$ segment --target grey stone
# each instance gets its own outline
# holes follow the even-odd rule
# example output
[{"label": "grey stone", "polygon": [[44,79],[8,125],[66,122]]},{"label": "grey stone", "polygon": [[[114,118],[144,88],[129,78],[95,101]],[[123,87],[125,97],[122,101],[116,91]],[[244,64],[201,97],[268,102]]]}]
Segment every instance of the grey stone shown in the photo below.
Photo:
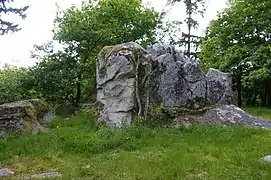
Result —
[{"label": "grey stone", "polygon": [[117,128],[125,126],[130,124],[132,117],[132,111],[134,107],[134,88],[135,76],[134,67],[130,59],[124,55],[119,54],[118,56],[113,56],[109,57],[107,61],[107,65],[101,70],[101,64],[105,61],[101,56],[98,63],[97,68],[97,99],[102,105],[102,115],[98,121],[106,123],[108,126]]},{"label": "grey stone", "polygon": [[[177,108],[200,109],[211,105],[220,104],[231,104],[233,100],[233,93],[231,87],[231,77],[227,74],[214,69],[210,69],[206,76],[200,66],[201,64],[200,60],[196,60],[187,58],[182,51],[178,50],[173,46],[160,44],[155,44],[150,46],[145,49],[139,45],[133,42],[118,45],[108,50],[117,49],[116,52],[110,53],[108,60],[101,56],[98,61],[97,66],[97,99],[102,105],[101,115],[98,121],[104,122],[111,127],[122,127],[131,124],[132,112],[135,112],[137,105],[135,94],[136,90],[135,85],[136,68],[132,57],[134,53],[132,49],[127,49],[128,46],[137,49],[140,53],[140,59],[141,65],[139,70],[141,81],[139,86],[141,103],[144,109],[148,90],[150,90],[150,102],[155,105],[160,105]],[[150,85],[146,89],[144,77],[150,77]],[[151,73],[149,74],[147,67],[151,66]]]},{"label": "grey stone", "polygon": [[14,131],[39,131],[44,130],[44,127],[40,124],[40,120],[51,120],[53,117],[53,113],[51,107],[45,102],[41,100],[37,99],[32,99],[30,100],[26,100],[9,103],[4,104],[0,105],[0,136],[4,136],[7,132]]},{"label": "grey stone", "polygon": [[186,62],[183,66],[184,74],[184,78],[190,83],[195,83],[200,81],[204,79],[205,78],[204,73],[201,69],[199,63],[197,63],[190,61],[191,62]]},{"label": "grey stone", "polygon": [[[156,59],[158,63],[155,73],[152,76],[152,81],[154,84],[153,86],[157,88],[152,90],[153,91],[152,93],[161,97],[161,102],[157,102],[156,104],[162,104],[169,107],[180,107],[185,106],[188,98],[187,95],[187,83],[183,77],[182,78],[183,72],[179,63],[175,61],[173,56],[171,54],[167,53],[159,56]],[[154,96],[152,99],[156,99]]]},{"label": "grey stone", "polygon": [[271,155],[266,155],[268,156],[265,156],[258,160],[258,161],[262,162],[266,162],[271,163]]},{"label": "grey stone", "polygon": [[[200,65],[201,64],[199,60],[193,60],[188,58],[184,56],[183,52],[178,50],[171,46],[164,46],[160,44],[156,44],[149,47],[148,50],[150,54],[152,54],[153,61],[157,62],[157,65],[152,76],[153,87],[152,91],[154,101],[156,101],[154,104],[163,104],[164,106],[173,107],[201,108],[208,104],[206,96],[207,88],[206,84],[205,75],[203,71],[201,70]],[[155,100],[157,95],[160,97],[160,101]]]},{"label": "grey stone", "polygon": [[206,98],[206,92],[207,94],[206,87],[206,83],[205,79],[203,79],[199,81],[194,83],[188,83],[187,87],[188,89],[188,98],[187,107],[198,109],[207,105],[208,103],[207,99]]},{"label": "grey stone", "polygon": [[5,136],[6,134],[4,129],[0,129],[0,138]]},{"label": "grey stone", "polygon": [[51,178],[62,177],[62,174],[59,172],[46,172],[42,173],[29,175],[21,175],[21,179],[22,178],[26,180],[35,179],[44,179]]},{"label": "grey stone", "polygon": [[245,125],[253,128],[270,129],[271,127],[271,121],[258,118],[252,116],[241,109],[240,108],[233,105],[222,105],[209,110],[205,113],[205,114],[200,117],[199,117],[198,121],[205,124],[232,124]]},{"label": "grey stone", "polygon": [[11,170],[7,168],[3,168],[1,169],[0,167],[0,177],[3,176],[9,176],[14,174],[15,173]]},{"label": "grey stone", "polygon": [[155,58],[165,54],[169,54],[167,53],[171,54],[174,49],[171,47],[173,46],[161,44],[159,43],[155,43],[157,44],[152,45],[148,47],[147,46],[147,50],[151,55],[154,60]]},{"label": "grey stone", "polygon": [[44,113],[42,117],[41,116],[40,120],[48,121],[51,121],[56,117],[54,113],[51,111]]},{"label": "grey stone", "polygon": [[224,73],[217,70],[211,68],[206,75],[207,85],[207,100],[212,104],[233,104],[233,98],[232,83],[230,75],[228,73]]}]

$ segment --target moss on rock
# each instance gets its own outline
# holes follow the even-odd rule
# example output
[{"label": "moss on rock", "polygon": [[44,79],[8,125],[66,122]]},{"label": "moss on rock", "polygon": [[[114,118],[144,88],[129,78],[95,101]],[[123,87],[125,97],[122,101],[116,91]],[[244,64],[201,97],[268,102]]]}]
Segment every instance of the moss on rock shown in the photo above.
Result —
[{"label": "moss on rock", "polygon": [[131,55],[132,59],[131,59],[134,66],[136,62],[135,63],[136,59],[135,56],[139,55],[138,53],[139,49],[135,48],[136,47],[128,46],[119,44],[117,45],[109,46],[105,46],[100,52],[98,56],[104,60],[104,64],[101,66],[100,66],[99,70],[101,70],[107,66],[110,55],[111,56],[118,53],[118,52],[123,51],[131,52]]},{"label": "moss on rock", "polygon": [[35,131],[39,131],[44,129],[45,128],[40,125],[40,120],[42,120],[45,115],[50,112],[52,113],[52,109],[51,106],[44,101],[37,99],[31,99],[33,100],[28,100],[20,101],[4,104],[0,106],[0,129],[7,132],[14,131],[28,131],[30,132]]}]

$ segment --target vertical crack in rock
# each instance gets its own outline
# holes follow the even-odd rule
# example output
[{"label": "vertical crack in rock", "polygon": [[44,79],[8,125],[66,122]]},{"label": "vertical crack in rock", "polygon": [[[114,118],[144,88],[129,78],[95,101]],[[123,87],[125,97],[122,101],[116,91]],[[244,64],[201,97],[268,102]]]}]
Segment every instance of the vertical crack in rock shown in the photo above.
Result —
[{"label": "vertical crack in rock", "polygon": [[[140,105],[142,105],[142,113],[147,108],[149,102],[157,106],[161,105],[169,107],[195,109],[199,109],[216,104],[231,104],[233,100],[233,93],[231,87],[231,80],[229,75],[214,69],[210,69],[206,75],[200,67],[201,61],[195,60],[185,57],[183,52],[177,50],[172,46],[157,44],[151,45],[146,49],[135,43],[131,42],[109,47],[108,48],[104,48],[97,64],[97,87],[98,91],[97,100],[103,104],[103,108],[99,121],[103,121],[111,127],[121,127],[130,125],[132,118],[132,114],[138,107],[135,96],[136,89],[135,84],[138,83],[139,94],[141,100]],[[140,53],[139,77],[136,80],[136,62],[132,62],[134,50]],[[104,69],[99,69],[101,64]],[[150,82],[146,84],[147,80]]]}]

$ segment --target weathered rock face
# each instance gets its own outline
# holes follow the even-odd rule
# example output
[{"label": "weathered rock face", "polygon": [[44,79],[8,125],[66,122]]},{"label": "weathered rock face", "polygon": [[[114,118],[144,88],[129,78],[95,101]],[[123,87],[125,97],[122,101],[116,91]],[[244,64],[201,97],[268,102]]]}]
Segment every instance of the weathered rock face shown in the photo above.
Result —
[{"label": "weathered rock face", "polygon": [[[154,83],[153,86],[152,92],[155,96],[159,95],[161,97],[152,99],[156,99],[156,104],[162,104],[169,107],[184,107],[188,108],[197,109],[202,108],[208,105],[219,104],[229,104],[233,103],[233,96],[231,80],[229,74],[220,72],[220,71],[214,69],[210,69],[206,76],[200,67],[201,62],[197,60],[190,59],[184,56],[182,52],[175,50],[173,47],[156,44],[149,47],[148,50],[152,55],[152,59],[157,65],[153,72],[152,77]],[[158,100],[162,102],[157,101]]]},{"label": "weathered rock face", "polygon": [[50,120],[54,117],[51,109],[48,104],[41,100],[35,99],[31,100],[19,101],[16,102],[8,103],[0,105],[0,136],[4,136],[7,132],[12,131],[35,131],[42,130],[45,128],[40,125],[39,120]]},{"label": "weathered rock face", "polygon": [[[200,68],[200,62],[186,58],[181,51],[177,51],[173,48],[169,46],[165,46],[157,44],[147,48],[152,54],[153,63],[156,63],[157,65],[152,74],[153,84],[152,94],[155,96],[151,99],[156,100],[155,104],[162,104],[169,107],[180,107],[199,108],[205,106],[207,103],[206,95],[207,91],[205,76],[204,72]],[[153,98],[158,96],[159,98]]]},{"label": "weathered rock face", "polygon": [[198,118],[199,123],[210,124],[233,124],[244,125],[255,128],[267,129],[271,129],[271,121],[253,117],[238,107],[237,107],[233,105],[221,105],[208,111],[202,116]]},{"label": "weathered rock face", "polygon": [[[97,64],[97,100],[103,105],[102,114],[98,121],[104,122],[111,127],[121,127],[127,125],[129,125],[132,119],[132,111],[134,107],[134,88],[135,78],[134,67],[129,56],[131,52],[124,52],[120,51],[118,55],[113,55],[105,59],[102,56]],[[126,56],[127,53],[129,54]]]},{"label": "weathered rock face", "polygon": [[232,86],[231,81],[229,74],[225,73],[223,73],[215,69],[210,69],[206,75],[207,87],[207,101],[211,103],[212,104],[232,104],[233,102],[233,92],[231,86]]},{"label": "weathered rock face", "polygon": [[[98,92],[97,99],[103,106],[101,116],[99,120],[112,127],[120,127],[130,124],[133,110],[138,107],[138,99],[140,98],[141,108],[146,109],[148,102],[157,105],[163,105],[169,107],[183,107],[191,109],[199,109],[210,105],[219,104],[231,104],[233,100],[233,94],[231,88],[231,79],[228,74],[212,69],[206,74],[201,70],[200,66],[201,62],[198,60],[193,60],[185,57],[181,51],[174,49],[174,47],[156,44],[145,49],[135,43],[126,43],[120,45],[105,47],[102,51],[97,64],[97,86]],[[139,57],[140,66],[138,72],[135,60],[135,56]],[[139,89],[139,98],[136,95],[136,89]],[[146,84],[148,78],[149,85]]]},{"label": "weathered rock face", "polygon": [[242,125],[253,128],[267,129],[271,129],[271,120],[267,120],[259,118],[254,117],[244,111],[238,107],[234,105],[215,105],[217,106],[209,107],[199,110],[192,110],[179,108],[174,111],[178,112],[175,115],[176,118],[173,120],[173,124],[177,127],[181,125],[198,124],[221,125]]}]

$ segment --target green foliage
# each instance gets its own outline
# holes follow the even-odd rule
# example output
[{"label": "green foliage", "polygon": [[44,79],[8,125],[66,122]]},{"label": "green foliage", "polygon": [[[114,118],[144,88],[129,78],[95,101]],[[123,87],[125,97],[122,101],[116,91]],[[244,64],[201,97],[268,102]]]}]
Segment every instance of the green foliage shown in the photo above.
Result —
[{"label": "green foliage", "polygon": [[147,119],[143,118],[138,118],[140,117],[135,118],[135,120],[136,124],[140,124],[147,127],[160,127],[167,126],[172,124],[173,120],[176,116],[176,112],[174,109],[163,106],[162,105],[158,106],[151,105],[149,108],[148,112]]},{"label": "green foliage", "polygon": [[[239,92],[239,100],[241,100],[241,92],[243,87],[247,97],[252,97],[252,93],[261,94],[264,105],[271,104],[271,99],[266,99],[263,97],[271,96],[271,88],[269,85],[271,80],[270,61],[271,63],[270,42],[270,38],[271,22],[270,15],[271,2],[268,0],[244,0],[242,1],[232,1],[229,7],[219,14],[216,20],[212,21],[207,29],[205,37],[203,38],[201,54],[200,56],[202,60],[203,64],[206,68],[218,68],[224,71],[231,72],[233,76],[234,86]],[[239,102],[240,106],[243,103]]]},{"label": "green foliage", "polygon": [[205,6],[206,1],[204,0],[167,0],[169,4],[174,4],[177,2],[182,2],[184,5],[186,9],[186,15],[185,20],[184,20],[187,26],[187,33],[182,33],[182,37],[179,42],[180,44],[181,45],[185,47],[185,53],[188,57],[192,58],[193,57],[197,58],[199,52],[194,52],[193,53],[191,49],[194,48],[194,51],[196,51],[197,51],[200,44],[200,41],[201,37],[194,35],[191,33],[192,29],[197,29],[199,25],[199,21],[195,18],[199,15],[203,17],[203,15],[206,10],[206,4]]},{"label": "green foliage", "polygon": [[244,107],[243,109],[247,112],[253,116],[263,118],[270,120],[271,120],[271,107]]},{"label": "green foliage", "polygon": [[60,104],[57,104],[55,107],[55,111],[56,115],[64,118],[64,117],[68,118],[72,115],[76,114],[77,110],[78,112],[78,107],[74,107],[74,105],[70,103],[64,103]]},{"label": "green foliage", "polygon": [[75,67],[76,67],[76,60],[66,54],[60,53],[49,55],[43,58],[37,65],[33,66],[29,72],[29,76],[34,77],[30,79],[26,79],[24,85],[28,88],[33,87],[36,91],[40,92],[42,97],[52,102],[57,103],[70,103],[75,104],[76,94],[76,84],[78,80]]},{"label": "green foliage", "polygon": [[55,127],[47,132],[17,136],[0,139],[0,166],[10,168],[16,172],[16,175],[20,174],[45,172],[51,170],[59,170],[63,175],[62,179],[156,179],[223,179],[228,180],[232,179],[247,180],[261,179],[268,180],[271,178],[270,164],[257,162],[258,159],[265,155],[270,153],[270,131],[250,129],[236,126],[227,127],[217,126],[193,126],[188,129],[168,129],[164,128],[154,129],[139,126],[135,126],[121,130],[112,130],[104,127],[96,128],[85,128],[85,122],[84,118],[77,116],[70,120],[59,120]]},{"label": "green foliage", "polygon": [[85,118],[96,119],[99,115],[99,109],[96,107],[91,108],[87,107],[86,107],[82,109],[81,109],[79,113],[79,115],[80,115]]},{"label": "green foliage", "polygon": [[164,14],[160,14],[152,9],[143,6],[141,0],[101,0],[95,1],[84,2],[80,8],[72,7],[58,13],[55,20],[54,39],[64,45],[63,50],[56,52],[55,53],[51,43],[46,44],[42,46],[36,46],[36,52],[33,52],[33,56],[42,60],[36,66],[32,68],[33,82],[28,84],[34,84],[35,88],[42,93],[42,96],[51,101],[58,103],[70,103],[77,107],[80,101],[89,101],[90,93],[95,93],[96,87],[96,63],[98,54],[105,45],[113,45],[132,41],[136,41],[145,46],[155,41],[155,36],[156,30]]},{"label": "green foliage", "polygon": [[8,19],[5,14],[15,14],[22,18],[23,20],[26,16],[25,11],[30,7],[28,6],[21,7],[19,8],[15,7],[11,7],[10,4],[14,0],[0,0],[0,35],[8,34],[10,32],[16,32],[20,30],[20,29],[18,26],[18,24],[14,24],[14,22],[10,22],[10,20],[5,20]]},{"label": "green foliage", "polygon": [[25,78],[29,78],[27,73],[29,69],[24,68],[20,68],[11,66],[3,66],[5,67],[1,70],[0,71],[0,104],[6,103],[23,99],[31,98],[36,96],[37,92],[33,90],[29,89],[25,89],[23,86],[23,81]]},{"label": "green foliage", "polygon": [[[84,49],[88,46],[95,48],[95,45],[102,47],[106,45],[112,45],[122,43],[120,42],[139,41],[144,42],[148,44],[154,37],[154,31],[161,18],[158,13],[153,10],[143,6],[140,0],[133,0],[129,1],[121,0],[102,0],[97,3],[92,1],[88,3],[83,3],[81,9],[73,7],[59,14],[55,21],[57,27],[55,33],[55,38],[61,41],[68,42],[75,41],[81,45],[77,47],[77,52]],[[96,43],[91,46],[87,43]]]},{"label": "green foliage", "polygon": [[80,110],[81,111],[77,114],[82,117],[89,123],[86,124],[90,124],[92,128],[94,127],[98,127],[98,125],[97,120],[100,115],[100,107],[96,105],[92,107],[86,107]]}]

